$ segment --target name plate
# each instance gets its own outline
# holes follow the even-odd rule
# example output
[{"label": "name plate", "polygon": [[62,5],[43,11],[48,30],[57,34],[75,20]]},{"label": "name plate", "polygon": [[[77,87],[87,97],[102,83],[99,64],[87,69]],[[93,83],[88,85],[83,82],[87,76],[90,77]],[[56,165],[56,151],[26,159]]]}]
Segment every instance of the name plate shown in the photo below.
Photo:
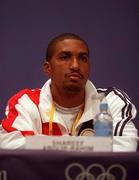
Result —
[{"label": "name plate", "polygon": [[74,151],[80,151],[85,152],[83,151],[94,152],[112,152],[112,138],[108,137],[103,137],[77,136],[44,136],[40,135],[38,136],[29,136],[26,138],[26,142],[25,149],[34,149],[51,150],[55,150]]}]

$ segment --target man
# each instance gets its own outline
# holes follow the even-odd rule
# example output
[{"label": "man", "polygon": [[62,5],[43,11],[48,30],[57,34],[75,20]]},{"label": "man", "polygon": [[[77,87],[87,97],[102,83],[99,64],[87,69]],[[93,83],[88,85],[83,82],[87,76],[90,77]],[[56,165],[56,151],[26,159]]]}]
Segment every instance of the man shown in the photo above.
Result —
[{"label": "man", "polygon": [[50,78],[41,89],[32,89],[34,90],[26,89],[21,91],[11,98],[8,103],[6,110],[6,117],[2,122],[1,129],[0,144],[1,148],[21,148],[25,143],[26,136],[31,135],[43,134],[46,135],[62,135],[85,136],[94,136],[95,133],[93,127],[94,118],[99,111],[99,105],[101,100],[105,100],[108,104],[110,112],[113,118],[113,151],[136,151],[137,143],[137,131],[132,121],[136,114],[136,109],[125,93],[115,88],[103,89],[96,89],[92,83],[88,80],[90,71],[89,50],[87,43],[80,37],[74,34],[66,33],[67,34],[62,34],[56,37],[49,43],[46,54],[46,60],[43,67],[44,71]]}]

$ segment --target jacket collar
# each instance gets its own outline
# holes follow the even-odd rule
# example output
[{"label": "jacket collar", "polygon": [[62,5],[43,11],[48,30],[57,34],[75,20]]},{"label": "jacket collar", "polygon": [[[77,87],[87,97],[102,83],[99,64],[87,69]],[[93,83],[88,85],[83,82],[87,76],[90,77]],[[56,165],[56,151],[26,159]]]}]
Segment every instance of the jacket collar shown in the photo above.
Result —
[{"label": "jacket collar", "polygon": [[[100,104],[99,96],[95,87],[91,81],[89,80],[88,80],[85,87],[85,104],[84,111],[80,120],[77,125],[78,126],[84,122],[85,122],[91,119],[94,119],[95,115],[99,112],[99,102]],[[50,78],[44,85],[41,90],[40,97],[40,101],[39,106],[40,114],[42,118],[42,122],[44,123],[49,122],[49,115],[52,104],[52,97],[50,88],[51,80]],[[60,119],[55,110],[54,115],[54,117],[53,122],[60,123],[58,124],[64,125]]]}]

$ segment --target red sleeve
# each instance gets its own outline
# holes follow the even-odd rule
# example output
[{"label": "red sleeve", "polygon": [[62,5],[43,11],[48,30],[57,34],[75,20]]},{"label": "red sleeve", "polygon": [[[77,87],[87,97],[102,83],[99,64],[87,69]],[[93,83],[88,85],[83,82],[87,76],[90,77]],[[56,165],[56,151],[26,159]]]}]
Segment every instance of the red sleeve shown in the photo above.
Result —
[{"label": "red sleeve", "polygon": [[[4,120],[3,118],[2,125],[2,127],[8,132],[10,132],[18,130],[18,129],[12,127],[12,125],[14,121],[18,115],[18,112],[15,107],[16,105],[17,103],[18,105],[18,100],[25,94],[27,94],[32,101],[38,106],[39,102],[40,89],[36,89],[32,90],[28,89],[26,89],[19,91],[19,92],[9,99],[7,107],[7,116]],[[35,133],[32,131],[22,131],[20,132],[24,135],[32,135]]]}]

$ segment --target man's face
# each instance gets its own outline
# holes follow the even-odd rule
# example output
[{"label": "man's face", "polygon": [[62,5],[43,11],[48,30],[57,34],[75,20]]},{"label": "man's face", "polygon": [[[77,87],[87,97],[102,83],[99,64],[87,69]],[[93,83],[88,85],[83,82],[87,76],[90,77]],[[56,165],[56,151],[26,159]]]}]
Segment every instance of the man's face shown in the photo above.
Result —
[{"label": "man's face", "polygon": [[67,91],[69,91],[76,92],[81,90],[84,88],[89,75],[89,57],[88,50],[86,46],[82,41],[74,39],[66,39],[59,41],[56,45],[53,51],[53,54],[51,59],[47,64],[48,70],[49,68],[49,73],[46,73],[49,75],[52,80],[52,86],[54,86],[59,89],[63,89]]}]

